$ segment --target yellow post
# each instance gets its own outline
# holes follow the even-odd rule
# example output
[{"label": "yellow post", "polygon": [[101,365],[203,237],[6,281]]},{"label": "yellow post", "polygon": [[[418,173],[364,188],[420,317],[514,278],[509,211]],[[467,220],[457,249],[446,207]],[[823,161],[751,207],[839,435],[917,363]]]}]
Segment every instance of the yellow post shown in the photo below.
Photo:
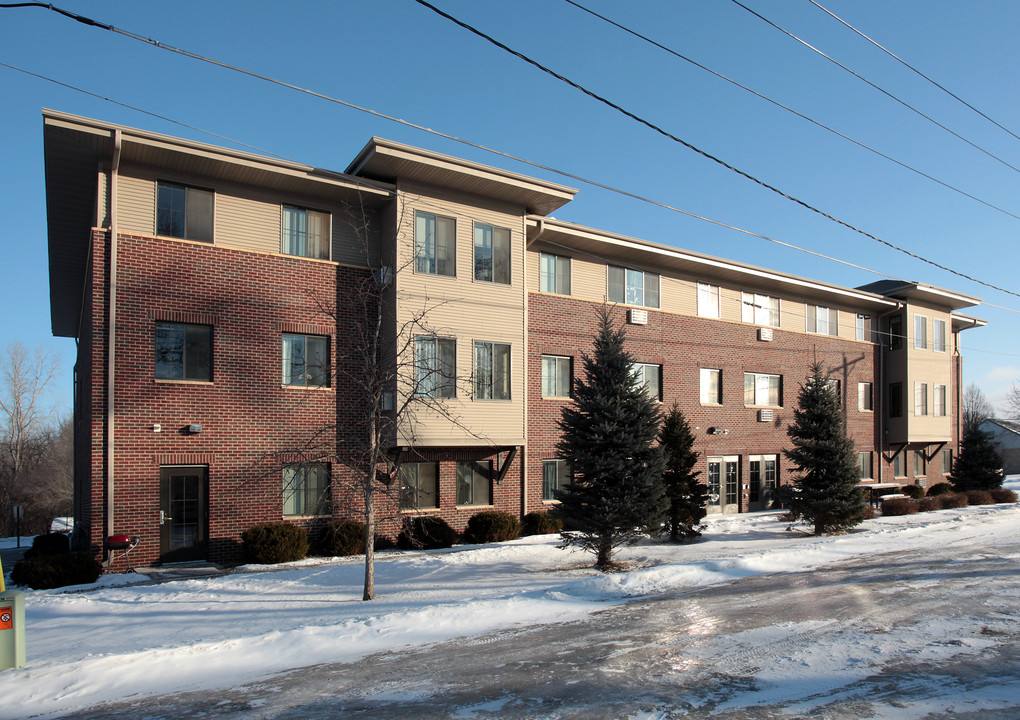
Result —
[{"label": "yellow post", "polygon": [[2,559],[0,559],[0,593],[6,592],[4,573],[2,565]]}]

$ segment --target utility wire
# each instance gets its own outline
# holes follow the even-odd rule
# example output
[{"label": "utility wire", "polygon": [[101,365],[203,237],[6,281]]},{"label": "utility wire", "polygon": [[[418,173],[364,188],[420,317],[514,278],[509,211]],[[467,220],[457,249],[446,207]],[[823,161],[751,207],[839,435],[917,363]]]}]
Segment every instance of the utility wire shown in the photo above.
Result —
[{"label": "utility wire", "polygon": [[732,2],[769,25],[823,57],[868,85],[901,105],[1005,166],[1019,173],[1020,169],[973,142],[879,86],[796,35],[768,19],[745,5],[738,0],[730,0]]},{"label": "utility wire", "polygon": [[939,83],[913,66],[866,34],[814,0],[807,0],[811,3],[897,61],[968,108],[1016,139],[1020,140],[1020,136],[998,122]]},{"label": "utility wire", "polygon": [[[445,139],[587,184],[753,237],[884,277],[907,283],[911,281],[887,273],[788,243],[777,239],[704,216],[624,190],[476,143],[314,91],[187,51],[64,11],[58,12],[88,25],[108,30],[177,54],[211,64],[309,95]],[[990,284],[949,269],[893,245],[875,237],[875,240],[953,274],[997,290],[1020,297],[1017,293]],[[42,3],[24,3],[8,4],[0,3],[0,8],[11,7],[37,7],[58,11],[50,5]],[[984,302],[988,306],[1020,314],[1020,311]],[[69,85],[65,86],[90,95],[94,94]],[[20,71],[27,72],[13,66],[7,66]],[[38,76],[46,80],[52,80],[43,76]]]},{"label": "utility wire", "polygon": [[918,169],[913,167],[808,116],[688,57],[642,34],[580,4],[574,0],[564,0],[569,4],[682,60],[702,70],[806,121],[905,169],[986,206],[1016,219],[1020,220],[1020,216],[999,206],[995,205]]}]

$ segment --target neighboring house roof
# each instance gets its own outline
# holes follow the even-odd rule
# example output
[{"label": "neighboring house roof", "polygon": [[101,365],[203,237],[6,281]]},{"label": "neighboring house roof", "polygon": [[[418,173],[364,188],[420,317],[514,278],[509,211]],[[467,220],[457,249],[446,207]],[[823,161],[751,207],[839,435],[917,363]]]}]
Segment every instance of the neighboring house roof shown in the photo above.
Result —
[{"label": "neighboring house roof", "polygon": [[988,418],[980,424],[983,425],[990,423],[994,424],[1007,431],[1020,436],[1020,422],[1011,420]]}]

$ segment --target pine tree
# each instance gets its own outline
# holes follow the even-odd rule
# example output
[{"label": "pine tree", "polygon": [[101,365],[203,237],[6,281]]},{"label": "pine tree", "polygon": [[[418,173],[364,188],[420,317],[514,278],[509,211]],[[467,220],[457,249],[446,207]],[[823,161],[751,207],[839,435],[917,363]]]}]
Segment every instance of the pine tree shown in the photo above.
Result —
[{"label": "pine tree", "polygon": [[951,480],[956,490],[960,491],[993,489],[1001,487],[1003,479],[1002,467],[1003,463],[995,448],[990,436],[975,426],[971,426],[965,430],[959,453],[953,464]]},{"label": "pine tree", "polygon": [[664,419],[659,439],[666,455],[666,469],[663,478],[667,497],[670,503],[667,521],[671,541],[676,542],[700,537],[700,521],[705,517],[708,494],[707,485],[698,482],[699,471],[694,470],[700,454],[693,450],[694,438],[689,423],[675,401]]},{"label": "pine tree", "polygon": [[859,472],[853,439],[848,438],[836,391],[822,374],[821,364],[816,362],[811,365],[811,375],[799,391],[798,404],[794,411],[794,423],[787,428],[794,448],[783,452],[801,474],[794,481],[796,492],[792,493],[790,502],[792,514],[813,523],[815,535],[841,531],[859,524],[864,518],[866,512],[859,483]]},{"label": "pine tree", "polygon": [[617,546],[634,543],[643,534],[659,534],[667,506],[662,480],[665,465],[663,449],[656,443],[661,415],[643,388],[636,383],[632,372],[633,358],[624,348],[625,331],[614,328],[608,308],[602,308],[598,319],[599,327],[592,355],[582,354],[584,378],[574,381],[574,403],[563,409],[559,425],[562,435],[557,447],[559,457],[568,461],[573,478],[557,496],[560,503],[551,513],[564,521],[563,547],[577,546],[596,554],[596,567],[605,571],[614,567],[611,554]]}]

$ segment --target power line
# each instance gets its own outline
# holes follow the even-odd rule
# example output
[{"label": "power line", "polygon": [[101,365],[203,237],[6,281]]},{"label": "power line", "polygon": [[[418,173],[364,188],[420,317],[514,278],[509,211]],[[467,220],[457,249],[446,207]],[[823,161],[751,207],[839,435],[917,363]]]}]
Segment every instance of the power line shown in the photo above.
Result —
[{"label": "power line", "polygon": [[807,0],[811,3],[897,61],[936,87],[1016,139],[1020,140],[1020,136],[1007,128],[933,79],[905,61],[900,57],[843,19],[814,0]]},{"label": "power line", "polygon": [[[906,279],[782,241],[777,239],[704,216],[612,186],[520,157],[461,138],[429,128],[311,90],[187,51],[104,24],[63,11],[58,12],[86,24],[115,32],[155,47],[234,71],[283,87],[303,93],[442,138],[615,193],[772,243],[884,277],[904,282],[911,282]],[[0,7],[39,7],[56,11],[52,6],[40,3],[20,3],[12,5],[0,3]],[[1018,294],[944,268],[951,273],[1012,295]],[[1020,314],[1019,310],[982,302],[988,306]],[[100,96],[73,86],[57,82],[64,86],[96,97]],[[44,76],[36,75],[44,80],[58,82]],[[915,256],[937,267],[943,266]],[[880,242],[895,247],[886,241],[874,238]],[[6,66],[22,72],[28,72],[12,66]],[[913,254],[904,250],[900,250],[909,255]]]},{"label": "power line", "polygon": [[1016,219],[1020,220],[1020,216],[1001,207],[991,203],[886,154],[796,110],[686,56],[638,32],[582,5],[574,0],[564,0],[569,4],[686,62],[769,103],[882,158],[948,189]]},{"label": "power line", "polygon": [[798,42],[873,88],[918,115],[1005,166],[1019,173],[1020,169],[966,138],[911,105],[833,58],[796,35],[749,8],[738,0],[730,0],[732,2],[772,27]]}]

